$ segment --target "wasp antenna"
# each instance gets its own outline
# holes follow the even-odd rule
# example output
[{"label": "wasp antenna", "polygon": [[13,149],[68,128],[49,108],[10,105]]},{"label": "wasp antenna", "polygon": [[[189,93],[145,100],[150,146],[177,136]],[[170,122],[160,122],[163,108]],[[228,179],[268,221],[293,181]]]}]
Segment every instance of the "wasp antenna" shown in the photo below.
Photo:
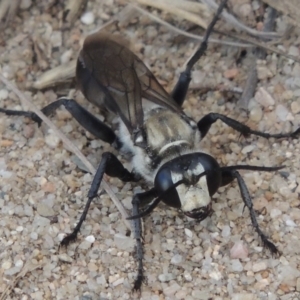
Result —
[{"label": "wasp antenna", "polygon": [[224,172],[236,170],[247,170],[256,171],[271,172],[280,170],[286,167],[286,166],[282,165],[284,166],[267,167],[261,166],[243,165],[236,165],[232,166],[228,166],[222,167],[220,168],[222,172]]}]

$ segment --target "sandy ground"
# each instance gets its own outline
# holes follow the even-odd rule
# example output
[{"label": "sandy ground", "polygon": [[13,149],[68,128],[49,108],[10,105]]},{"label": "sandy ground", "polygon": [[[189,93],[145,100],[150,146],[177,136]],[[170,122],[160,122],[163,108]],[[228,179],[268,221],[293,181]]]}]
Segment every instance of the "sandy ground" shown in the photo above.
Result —
[{"label": "sandy ground", "polygon": [[[241,172],[252,196],[259,224],[283,254],[275,258],[263,248],[257,235],[252,228],[247,208],[243,213],[243,204],[236,182],[220,189],[213,199],[214,214],[200,223],[189,220],[180,212],[161,205],[144,221],[145,272],[148,277],[140,295],[132,294],[131,289],[136,273],[136,264],[133,254],[134,240],[126,235],[127,231],[119,213],[107,195],[103,193],[92,204],[77,241],[66,249],[58,249],[61,238],[71,231],[81,214],[92,179],[91,175],[78,168],[76,158],[63,145],[53,132],[44,125],[40,128],[25,118],[0,116],[0,292],[3,299],[129,299],[136,298],[157,300],[162,299],[300,299],[300,277],[299,256],[300,246],[299,175],[300,146],[298,140],[267,140],[255,137],[242,138],[233,130],[220,122],[215,124],[198,148],[213,154],[221,165],[248,164],[266,166],[286,165],[280,173]],[[85,11],[92,12],[95,19],[88,26],[79,19],[71,26],[60,21],[61,9],[59,4],[45,11],[46,0],[21,12],[0,34],[0,59],[1,73],[16,84],[40,108],[63,95],[74,95],[76,100],[101,118],[101,113],[85,100],[71,81],[40,91],[29,88],[45,71],[77,57],[84,36],[93,29],[98,28],[125,7],[117,0],[96,0],[89,3]],[[236,105],[238,97],[229,97],[217,91],[211,91],[199,98],[199,89],[189,92],[184,108],[196,121],[209,112],[218,112],[245,123],[255,130],[276,133],[294,131],[300,124],[300,64],[282,56],[270,53],[265,60],[258,62],[259,83],[256,94],[249,104],[249,113],[241,112]],[[166,89],[171,91],[182,66],[198,45],[193,41],[182,39],[168,29],[140,15],[131,15],[130,20],[117,28],[112,25],[110,32],[118,33],[130,41],[134,50],[151,69]],[[249,68],[250,49],[241,63],[236,64],[239,48],[211,45],[206,56],[197,64],[192,86],[219,86],[243,88]],[[111,150],[109,146],[97,140],[78,125],[62,107],[51,119],[82,151],[96,167],[103,151]],[[109,179],[111,187],[129,210],[132,193],[149,188],[145,183],[125,184],[115,179]],[[12,109],[22,109],[19,99],[0,83],[0,106]],[[276,48],[299,57],[299,35],[294,31]],[[169,15],[164,18],[182,29],[187,29],[191,25]],[[236,246],[242,246],[245,257],[238,260],[234,251]],[[279,17],[277,24],[282,29],[285,25]]]}]

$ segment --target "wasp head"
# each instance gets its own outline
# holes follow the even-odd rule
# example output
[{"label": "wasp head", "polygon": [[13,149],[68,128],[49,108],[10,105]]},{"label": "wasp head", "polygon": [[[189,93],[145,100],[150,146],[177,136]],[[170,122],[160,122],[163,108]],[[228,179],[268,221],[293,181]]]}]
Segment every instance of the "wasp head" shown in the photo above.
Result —
[{"label": "wasp head", "polygon": [[211,197],[217,190],[221,184],[221,173],[220,168],[216,160],[207,154],[203,153],[193,153],[177,157],[162,165],[156,175],[154,183],[157,191],[165,196],[161,200],[170,206],[181,209],[188,217],[201,221],[212,213]]}]

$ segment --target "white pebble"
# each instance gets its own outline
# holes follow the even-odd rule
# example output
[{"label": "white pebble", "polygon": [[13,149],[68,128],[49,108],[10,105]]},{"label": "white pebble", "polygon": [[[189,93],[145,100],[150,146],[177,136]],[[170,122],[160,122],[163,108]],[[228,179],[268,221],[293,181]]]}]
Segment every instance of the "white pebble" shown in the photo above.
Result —
[{"label": "white pebble", "polygon": [[10,269],[12,264],[11,261],[6,261],[2,263],[1,268],[5,270],[6,270]]},{"label": "white pebble", "polygon": [[51,35],[50,40],[52,47],[61,47],[62,43],[62,32],[60,31],[53,31]]},{"label": "white pebble", "polygon": [[60,254],[58,256],[59,260],[62,260],[60,261],[71,263],[73,260],[70,256],[65,253]]},{"label": "white pebble", "polygon": [[262,105],[263,107],[267,107],[271,106],[275,104],[275,102],[272,96],[262,87],[258,89],[255,95],[255,97],[256,101]]},{"label": "white pebble", "polygon": [[86,250],[89,249],[91,247],[91,243],[85,240],[78,246],[80,250],[81,249]]},{"label": "white pebble", "polygon": [[97,284],[102,285],[106,285],[107,284],[106,279],[104,275],[100,275],[102,276],[96,278],[96,280]]},{"label": "white pebble", "polygon": [[10,276],[12,276],[16,274],[20,271],[20,268],[18,267],[14,267],[10,268],[11,269],[5,271],[4,274]]},{"label": "white pebble", "polygon": [[297,225],[293,220],[289,219],[287,220],[286,221],[286,225],[292,227],[297,227]]},{"label": "white pebble", "polygon": [[242,241],[237,241],[230,250],[230,254],[231,258],[236,259],[243,259],[248,257],[248,249]]},{"label": "white pebble", "polygon": [[221,232],[222,237],[229,237],[231,232],[230,226],[226,225],[225,225],[222,230],[222,234]]},{"label": "white pebble", "polygon": [[[59,144],[60,140],[60,139],[57,135],[53,133],[54,134],[49,134],[45,136],[45,141],[48,146],[52,148],[57,148]],[[50,130],[49,131],[50,133]]]},{"label": "white pebble", "polygon": [[87,279],[87,274],[81,273],[82,274],[78,274],[76,277],[76,279],[80,282],[85,282]]},{"label": "white pebble", "polygon": [[243,271],[243,266],[239,260],[240,259],[233,259],[231,262],[231,267],[232,271],[236,272],[240,272]]},{"label": "white pebble", "polygon": [[73,54],[73,51],[70,49],[66,51],[61,55],[60,60],[62,64],[64,64],[70,61],[71,58]]},{"label": "white pebble", "polygon": [[255,145],[248,145],[246,146],[242,149],[242,153],[245,154],[252,152],[256,147]]},{"label": "white pebble", "polygon": [[91,12],[85,12],[81,17],[81,22],[86,25],[90,25],[94,23],[95,18],[93,13]]},{"label": "white pebble", "polygon": [[4,100],[7,99],[8,95],[8,91],[4,89],[1,89],[0,92],[0,100]]},{"label": "white pebble", "polygon": [[114,237],[114,240],[116,247],[122,250],[124,250],[129,251],[129,252],[133,250],[135,246],[135,241],[133,238],[129,237],[126,236],[120,233],[116,233]]},{"label": "white pebble", "polygon": [[249,117],[250,119],[251,120],[255,122],[259,122],[262,118],[263,116],[263,112],[261,108],[262,107],[260,107],[256,105],[256,106],[253,107],[250,111]]},{"label": "white pebble", "polygon": [[236,293],[232,294],[232,300],[253,300],[257,299],[254,293]]},{"label": "white pebble", "polygon": [[279,209],[275,208],[271,210],[270,214],[271,218],[276,218],[282,214],[282,213]]},{"label": "white pebble", "polygon": [[300,103],[297,101],[293,101],[291,104],[291,110],[293,114],[296,114],[300,112]]},{"label": "white pebble", "polygon": [[112,283],[113,286],[117,286],[123,283],[124,282],[124,278],[120,278],[118,279]]},{"label": "white pebble", "polygon": [[92,235],[88,236],[84,239],[87,241],[91,243],[94,243],[95,241],[95,237]]},{"label": "white pebble", "polygon": [[24,228],[23,226],[18,226],[16,229],[17,232],[22,232]]},{"label": "white pebble", "polygon": [[190,238],[194,237],[193,236],[193,232],[190,230],[186,228],[184,229],[185,231],[186,236],[188,236]]},{"label": "white pebble", "polygon": [[276,107],[276,114],[278,118],[282,121],[286,121],[287,117],[289,113],[286,107],[280,104]]},{"label": "white pebble", "polygon": [[175,277],[176,276],[171,273],[167,273],[165,274],[160,274],[158,277],[161,282],[165,282],[173,280]]},{"label": "white pebble", "polygon": [[164,294],[167,296],[171,296],[175,294],[175,293],[181,289],[181,287],[176,283],[173,284],[163,289]]},{"label": "white pebble", "polygon": [[192,277],[190,273],[184,273],[184,276],[185,280],[191,282],[193,278]]},{"label": "white pebble", "polygon": [[298,57],[299,55],[299,51],[298,47],[292,45],[292,47],[291,45],[288,51],[289,56],[290,55],[294,55],[292,56]]},{"label": "white pebble", "polygon": [[294,154],[294,153],[288,151],[287,153],[286,151],[286,156],[287,158],[291,158]]},{"label": "white pebble", "polygon": [[19,259],[19,261],[18,259],[15,263],[15,267],[22,268],[24,264],[24,262],[23,261]]},{"label": "white pebble", "polygon": [[253,264],[252,271],[256,273],[257,272],[261,272],[259,271],[265,270],[267,269],[267,265],[266,262],[263,261],[258,263]]},{"label": "white pebble", "polygon": [[36,240],[38,239],[38,234],[36,232],[32,232],[30,235],[31,239]]},{"label": "white pebble", "polygon": [[171,263],[174,264],[180,264],[182,261],[182,256],[178,254],[177,254],[173,256],[171,260]]}]

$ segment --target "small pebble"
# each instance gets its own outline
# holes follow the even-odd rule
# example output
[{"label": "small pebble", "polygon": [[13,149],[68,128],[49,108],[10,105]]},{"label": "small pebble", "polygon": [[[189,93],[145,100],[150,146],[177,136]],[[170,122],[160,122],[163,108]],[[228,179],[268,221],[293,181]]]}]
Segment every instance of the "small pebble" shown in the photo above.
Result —
[{"label": "small pebble", "polygon": [[87,274],[81,273],[83,274],[78,274],[76,277],[76,279],[80,282],[85,282],[86,281],[88,277],[87,278]]},{"label": "small pebble", "polygon": [[90,25],[94,23],[95,18],[93,13],[91,12],[85,12],[81,17],[81,22],[86,25]]},{"label": "small pebble", "polygon": [[253,264],[252,270],[254,273],[262,271],[267,269],[267,265],[266,262],[262,261],[263,262],[260,262]]},{"label": "small pebble", "polygon": [[245,154],[252,152],[256,147],[255,145],[248,145],[246,146],[242,149],[242,153]]},{"label": "small pebble", "polygon": [[[54,134],[49,134],[45,136],[45,142],[49,147],[53,148],[57,148],[60,142],[60,139],[56,134],[52,133]],[[49,131],[50,133],[50,130]]]},{"label": "small pebble", "polygon": [[46,217],[50,217],[55,215],[55,213],[53,209],[46,204],[44,203],[38,203],[37,207],[37,211],[40,216]]},{"label": "small pebble", "polygon": [[297,225],[293,220],[289,219],[287,220],[286,221],[286,225],[292,227],[297,227]]},{"label": "small pebble", "polygon": [[22,232],[24,228],[23,226],[18,226],[16,229],[17,232]]},{"label": "small pebble", "polygon": [[280,104],[278,106],[277,104],[276,110],[276,114],[278,118],[282,121],[286,121],[287,117],[289,113],[286,107]]},{"label": "small pebble", "polygon": [[185,280],[191,282],[193,278],[192,277],[190,273],[184,273],[184,276]]},{"label": "small pebble", "polygon": [[88,270],[91,272],[96,272],[98,270],[98,266],[94,263],[90,262],[88,265]]},{"label": "small pebble", "polygon": [[132,237],[128,236],[128,237],[122,234],[118,233],[116,235],[115,233],[114,240],[115,244],[119,249],[129,251],[129,252],[133,250],[135,246],[135,241]]},{"label": "small pebble", "polygon": [[222,237],[223,237],[225,238],[230,236],[231,231],[230,226],[226,225],[225,225],[222,230],[222,234],[221,232]]},{"label": "small pebble", "polygon": [[255,300],[258,298],[254,295],[256,294],[248,293],[235,293],[233,294],[231,299],[234,300]]},{"label": "small pebble", "polygon": [[11,261],[6,261],[2,263],[1,268],[5,270],[6,270],[10,269],[12,264]]},{"label": "small pebble", "polygon": [[224,72],[224,77],[228,79],[233,79],[237,76],[239,72],[237,68],[232,68],[234,69],[229,69]]},{"label": "small pebble", "polygon": [[256,91],[255,97],[256,101],[264,107],[274,106],[275,102],[272,96],[267,92],[265,88],[261,87]]},{"label": "small pebble", "polygon": [[182,261],[182,256],[178,254],[177,254],[173,256],[171,260],[171,263],[176,265],[181,263]]},{"label": "small pebble", "polygon": [[189,236],[187,237],[192,238],[193,237],[193,233],[190,229],[186,228],[184,229],[186,236]]},{"label": "small pebble", "polygon": [[16,274],[20,271],[20,268],[18,267],[13,267],[9,269],[4,272],[5,275],[12,276]]},{"label": "small pebble", "polygon": [[31,125],[24,125],[23,132],[24,137],[28,139],[32,138],[34,136],[35,130],[35,126],[32,125],[34,124],[29,124]]},{"label": "small pebble", "polygon": [[95,241],[95,237],[92,235],[88,236],[84,239],[90,243],[94,243]]},{"label": "small pebble", "polygon": [[250,111],[249,117],[250,119],[251,120],[257,123],[262,120],[263,115],[263,111],[260,107],[256,105],[256,106],[253,107]]},{"label": "small pebble", "polygon": [[8,98],[8,91],[4,89],[1,89],[0,92],[0,100],[4,100]]},{"label": "small pebble", "polygon": [[81,243],[80,243],[79,247],[78,245],[79,249],[81,249],[86,250],[90,248],[91,247],[91,243],[85,240]]},{"label": "small pebble", "polygon": [[280,210],[276,208],[275,208],[271,210],[270,213],[270,217],[272,218],[276,218],[282,214],[281,210]]},{"label": "small pebble", "polygon": [[59,260],[60,260],[64,262],[71,263],[73,260],[70,256],[65,253],[60,254],[58,256]]},{"label": "small pebble", "polygon": [[167,282],[173,280],[175,277],[175,275],[171,273],[167,273],[165,274],[160,274],[158,277],[161,282]]},{"label": "small pebble", "polygon": [[21,0],[20,7],[20,8],[24,10],[29,9],[32,4],[32,0]]},{"label": "small pebble", "polygon": [[120,278],[118,279],[111,284],[115,287],[123,283],[124,282],[124,278]]},{"label": "small pebble", "polygon": [[19,261],[18,259],[15,263],[15,267],[22,268],[24,264],[24,262],[23,261],[19,259]]},{"label": "small pebble", "polygon": [[163,293],[167,296],[171,296],[175,294],[175,293],[181,289],[181,287],[176,283],[173,284],[163,289]]},{"label": "small pebble", "polygon": [[197,289],[198,290],[193,290],[191,294],[192,298],[193,297],[192,299],[207,300],[211,299],[210,298],[210,292],[208,291],[204,291]]},{"label": "small pebble", "polygon": [[32,238],[30,239],[37,240],[38,238],[38,234],[35,232],[31,232],[30,237]]},{"label": "small pebble", "polygon": [[101,276],[96,278],[96,280],[97,284],[102,285],[106,285],[107,281],[106,283],[106,279],[104,275],[102,274]]},{"label": "small pebble", "polygon": [[231,270],[234,272],[239,272],[243,271],[243,266],[239,260],[240,259],[233,259],[231,262]]}]

